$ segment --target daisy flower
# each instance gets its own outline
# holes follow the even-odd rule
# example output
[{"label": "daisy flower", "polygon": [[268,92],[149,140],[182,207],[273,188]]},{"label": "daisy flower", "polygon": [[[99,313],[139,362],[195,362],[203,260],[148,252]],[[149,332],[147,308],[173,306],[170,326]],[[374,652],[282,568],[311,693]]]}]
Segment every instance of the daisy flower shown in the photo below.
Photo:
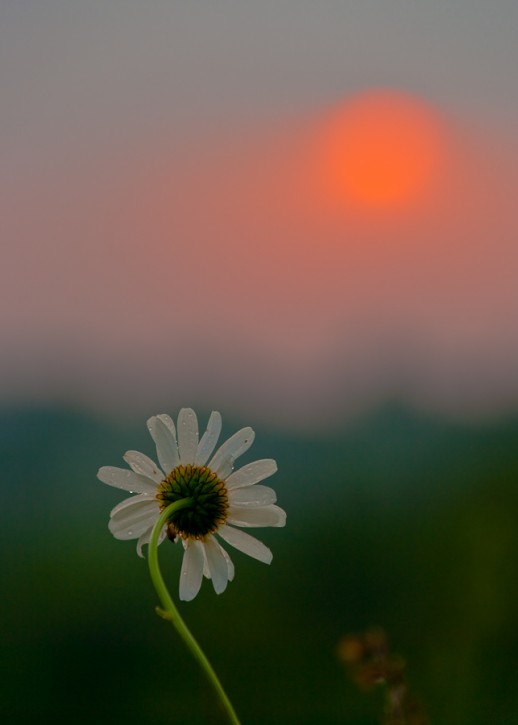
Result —
[{"label": "daisy flower", "polygon": [[257,484],[275,473],[278,467],[273,459],[257,460],[234,471],[234,461],[251,447],[255,435],[250,426],[239,430],[214,452],[221,430],[222,421],[219,412],[212,412],[205,432],[199,440],[197,416],[192,409],[184,408],[179,412],[177,427],[166,413],[151,417],[146,424],[155,443],[159,466],[144,454],[136,451],[127,451],[123,457],[132,470],[108,466],[100,467],[97,476],[103,483],[134,493],[111,510],[109,528],[115,538],[123,540],[137,539],[137,552],[142,557],[142,546],[149,543],[153,527],[160,515],[171,503],[189,497],[193,502],[186,508],[173,512],[160,534],[159,544],[167,537],[174,542],[182,541],[184,549],[180,581],[180,600],[192,600],[199,592],[204,575],[211,580],[216,593],[222,593],[234,576],[234,565],[219,539],[258,560],[270,564],[273,555],[265,545],[240,529],[265,526],[283,527],[286,521],[286,513],[275,504],[276,495],[272,488]]}]

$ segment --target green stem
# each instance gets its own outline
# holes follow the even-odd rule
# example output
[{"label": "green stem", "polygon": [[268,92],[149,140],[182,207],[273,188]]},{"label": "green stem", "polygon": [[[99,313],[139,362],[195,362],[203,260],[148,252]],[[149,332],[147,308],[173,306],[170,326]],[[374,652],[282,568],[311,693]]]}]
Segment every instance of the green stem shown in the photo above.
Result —
[{"label": "green stem", "polygon": [[158,538],[163,527],[172,513],[190,505],[192,501],[190,498],[184,498],[169,505],[162,513],[154,525],[149,545],[148,560],[151,578],[163,608],[156,610],[158,614],[172,623],[178,633],[202,668],[216,691],[227,714],[230,722],[234,725],[240,725],[240,722],[230,701],[220,681],[203,651],[185,624],[175,606],[162,577],[158,562]]}]

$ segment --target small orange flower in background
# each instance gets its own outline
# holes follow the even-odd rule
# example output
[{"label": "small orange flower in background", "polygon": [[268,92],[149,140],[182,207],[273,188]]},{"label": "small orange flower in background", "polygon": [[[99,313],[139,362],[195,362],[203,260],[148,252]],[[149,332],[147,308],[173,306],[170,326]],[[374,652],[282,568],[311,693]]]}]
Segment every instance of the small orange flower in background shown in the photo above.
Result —
[{"label": "small orange flower in background", "polygon": [[390,652],[386,634],[382,628],[371,628],[363,633],[346,635],[339,642],[337,648],[338,658],[347,666],[350,679],[364,692],[380,687],[384,688],[384,711],[382,725],[427,725],[428,721],[421,704],[409,690],[405,677],[406,663],[401,657]]}]

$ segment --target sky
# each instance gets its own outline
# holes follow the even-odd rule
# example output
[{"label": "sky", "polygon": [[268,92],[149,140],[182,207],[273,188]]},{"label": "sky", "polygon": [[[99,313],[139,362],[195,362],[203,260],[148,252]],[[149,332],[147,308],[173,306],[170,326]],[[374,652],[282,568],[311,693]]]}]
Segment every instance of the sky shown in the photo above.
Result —
[{"label": "sky", "polygon": [[[303,428],[324,427],[395,398],[428,411],[469,418],[515,412],[518,405],[518,221],[518,87],[516,83],[518,6],[514,0],[305,2],[209,2],[4,0],[0,8],[0,150],[1,307],[0,405],[37,402],[79,405],[113,414],[194,405],[252,415],[272,424]],[[379,199],[373,190],[388,174],[375,166],[384,153],[375,134],[388,135],[398,174],[410,173],[410,192]],[[374,155],[370,180],[360,188],[353,153],[361,164]],[[411,176],[421,159],[423,179]]]}]

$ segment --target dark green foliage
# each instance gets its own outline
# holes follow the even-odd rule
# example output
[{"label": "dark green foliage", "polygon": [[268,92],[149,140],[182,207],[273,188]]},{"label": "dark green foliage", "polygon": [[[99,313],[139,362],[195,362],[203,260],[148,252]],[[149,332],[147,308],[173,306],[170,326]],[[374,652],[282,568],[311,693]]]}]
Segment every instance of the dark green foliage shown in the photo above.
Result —
[{"label": "dark green foliage", "polygon": [[[207,582],[194,602],[180,604],[181,612],[215,665],[245,725],[374,724],[382,718],[382,702],[360,694],[347,679],[335,651],[342,636],[378,625],[386,631],[393,651],[406,659],[406,680],[423,703],[433,725],[494,725],[518,723],[518,702],[515,661],[518,642],[518,421],[464,425],[417,415],[393,406],[323,436],[293,436],[256,427],[257,440],[243,462],[265,457],[277,458],[280,471],[271,481],[288,516],[287,529],[264,529],[256,533],[275,553],[270,568],[232,550],[237,577],[222,596],[216,596]],[[6,723],[47,725],[63,718],[76,725],[117,723],[145,725],[224,723],[197,668],[168,625],[154,614],[155,598],[144,561],[137,558],[134,543],[116,541],[107,530],[109,510],[125,496],[95,479],[100,465],[123,465],[121,454],[128,448],[155,455],[143,419],[121,427],[68,410],[6,410],[0,416],[1,489],[0,719]],[[159,551],[173,596],[178,591],[180,548],[166,540]],[[239,427],[225,419],[225,435]]]}]

